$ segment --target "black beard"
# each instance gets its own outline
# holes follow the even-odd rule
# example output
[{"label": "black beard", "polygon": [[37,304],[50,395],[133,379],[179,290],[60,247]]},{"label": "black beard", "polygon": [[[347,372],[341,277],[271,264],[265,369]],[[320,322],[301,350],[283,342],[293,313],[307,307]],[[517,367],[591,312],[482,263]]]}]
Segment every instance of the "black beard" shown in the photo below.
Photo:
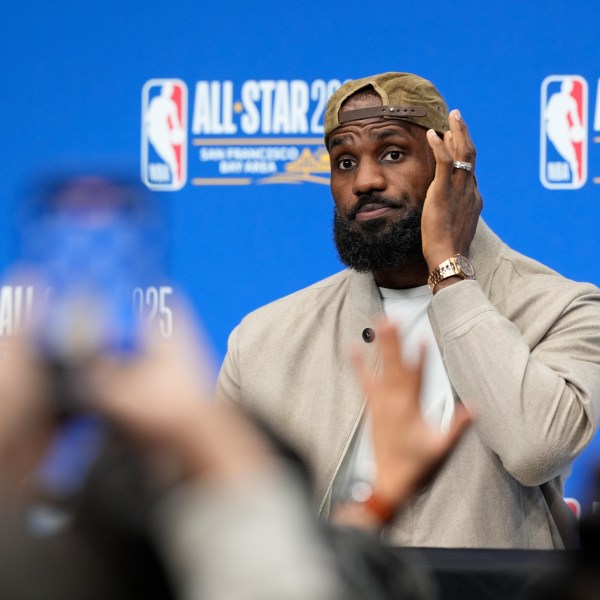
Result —
[{"label": "black beard", "polygon": [[[387,200],[375,194],[360,199],[356,206],[343,217],[339,213],[334,207],[334,224],[333,231],[335,243],[340,260],[347,266],[359,272],[371,272],[402,269],[422,258],[421,222],[422,208],[416,206],[406,195],[399,199]],[[369,203],[376,203],[394,207],[404,207],[407,212],[398,220],[388,225],[383,218],[362,222],[356,227],[355,216],[359,209]]]}]

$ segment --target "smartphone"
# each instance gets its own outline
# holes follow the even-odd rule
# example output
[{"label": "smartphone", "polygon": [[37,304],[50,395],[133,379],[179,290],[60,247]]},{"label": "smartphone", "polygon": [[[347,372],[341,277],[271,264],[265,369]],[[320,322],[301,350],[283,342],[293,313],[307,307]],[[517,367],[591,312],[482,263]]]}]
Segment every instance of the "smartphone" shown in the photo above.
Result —
[{"label": "smartphone", "polygon": [[134,290],[158,285],[164,276],[164,230],[156,203],[136,185],[122,181],[98,176],[83,176],[46,183],[31,203],[22,226],[22,258],[28,271],[43,290],[33,331],[39,351],[48,360],[65,364],[77,364],[98,353],[130,354],[139,350],[141,321],[133,301]]}]

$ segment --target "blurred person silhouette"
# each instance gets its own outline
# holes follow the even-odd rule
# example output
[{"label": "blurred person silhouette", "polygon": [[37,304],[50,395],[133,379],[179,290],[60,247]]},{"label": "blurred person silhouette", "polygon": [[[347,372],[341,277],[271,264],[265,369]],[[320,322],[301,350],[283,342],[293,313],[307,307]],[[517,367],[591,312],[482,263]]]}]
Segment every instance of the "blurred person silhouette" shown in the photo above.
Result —
[{"label": "blurred person silhouette", "polygon": [[[139,592],[150,597],[171,597],[169,580],[143,527],[146,494],[134,459],[126,452],[101,488],[112,491],[111,503],[118,503],[119,511],[111,511],[111,504],[101,500],[106,494],[87,494],[94,470],[110,459],[109,449],[117,447],[107,422],[85,410],[89,392],[82,377],[85,365],[104,352],[117,352],[124,358],[138,352],[138,324],[131,300],[131,283],[143,285],[159,260],[155,260],[162,247],[151,242],[153,232],[159,230],[156,207],[128,181],[99,175],[80,174],[45,179],[35,186],[18,209],[19,258],[11,283],[24,283],[35,290],[35,302],[24,331],[7,343],[1,365],[5,429],[1,438],[4,444],[3,494],[0,592],[2,597],[92,598],[101,597],[124,598]],[[145,261],[138,260],[141,248],[147,252]]]},{"label": "blurred person silhouette", "polygon": [[[210,361],[194,351],[194,325],[182,313],[171,339],[157,322],[143,321],[132,305],[132,290],[160,283],[156,265],[161,247],[156,208],[136,186],[120,180],[87,174],[44,183],[22,210],[23,244],[19,280],[44,291],[25,332],[8,343],[0,374],[6,415],[0,435],[4,448],[2,519],[7,525],[0,551],[0,597],[88,598],[169,597],[198,598],[332,598],[335,579],[310,517],[294,484],[270,490],[269,477],[259,475],[272,462],[270,444],[250,425],[226,411],[211,409]],[[132,400],[139,405],[138,423],[122,418]],[[202,482],[200,493],[181,492],[182,484]],[[146,445],[136,444],[139,432]],[[177,510],[161,509],[172,502]]]},{"label": "blurred person silhouette", "polygon": [[[27,340],[16,337],[0,366],[1,408],[0,454],[3,488],[13,493],[3,495],[2,523],[6,534],[0,542],[0,596],[4,598],[128,598],[133,597],[203,599],[331,598],[336,599],[435,598],[435,589],[426,572],[367,533],[385,524],[383,519],[360,504],[340,516],[339,522],[352,527],[317,526],[309,507],[310,488],[306,468],[293,450],[263,426],[234,409],[210,402],[211,375],[198,366],[210,364],[194,340],[194,327],[180,309],[178,333],[170,341],[151,330],[144,352],[131,362],[108,355],[96,358],[80,372],[89,399],[80,410],[85,414],[100,415],[110,423],[110,431],[76,496],[63,496],[42,487],[35,476],[48,454],[48,442],[56,432],[56,418],[47,407],[52,383]],[[433,471],[447,450],[430,452],[424,444],[413,460],[389,461],[389,465],[404,465],[402,472],[381,470],[382,482],[388,485],[390,502],[401,503]],[[394,402],[374,415],[374,434],[389,415],[400,412]],[[392,387],[382,382],[380,399],[391,400]],[[407,449],[394,446],[395,459]],[[450,440],[436,446],[450,449]]]},{"label": "blurred person silhouette", "polygon": [[[88,398],[76,419],[59,422],[48,408],[52,382],[30,348],[12,345],[2,366],[3,412],[2,458],[11,466],[1,472],[4,490],[2,517],[4,534],[0,547],[0,596],[4,598],[275,598],[337,598],[335,568],[317,534],[317,527],[305,505],[305,492],[262,434],[242,416],[213,405],[199,364],[182,340],[150,342],[144,355],[124,364],[122,357],[96,358],[77,374]],[[66,442],[66,432],[77,421],[80,435],[68,437],[69,451],[87,455],[93,449],[95,456],[77,488],[55,485],[71,479],[77,458],[55,449]],[[93,428],[81,427],[81,422],[100,417],[105,425],[101,447],[95,448]],[[31,392],[24,396],[27,381]],[[54,477],[48,476],[50,461]]]},{"label": "blurred person silhouette", "polygon": [[[338,522],[352,527],[318,526],[310,514],[310,483],[302,458],[264,425],[235,408],[212,404],[213,372],[209,355],[189,312],[179,303],[172,335],[166,336],[157,321],[142,322],[130,308],[132,284],[145,285],[156,276],[153,268],[142,268],[129,253],[153,239],[156,223],[131,187],[99,177],[64,180],[36,207],[27,234],[33,236],[26,277],[37,284],[52,282],[53,290],[22,333],[9,340],[0,368],[0,504],[4,535],[0,541],[0,598],[94,598],[275,599],[432,598],[436,590],[425,573],[367,533],[382,527],[402,503],[439,468],[469,423],[469,416],[460,413],[447,436],[430,430],[419,413],[418,398],[423,358],[412,366],[403,360],[395,326],[380,324],[383,375],[374,375],[355,352],[354,365],[370,398],[378,477],[378,504],[358,500],[340,509]],[[96,261],[99,248],[120,248],[110,260]],[[398,438],[398,428],[421,433]]]}]

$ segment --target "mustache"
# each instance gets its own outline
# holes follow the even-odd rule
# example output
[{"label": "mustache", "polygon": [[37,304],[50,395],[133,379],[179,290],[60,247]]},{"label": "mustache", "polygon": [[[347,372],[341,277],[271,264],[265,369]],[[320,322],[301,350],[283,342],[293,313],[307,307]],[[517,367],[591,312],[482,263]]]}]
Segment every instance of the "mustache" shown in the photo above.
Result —
[{"label": "mustache", "polygon": [[361,209],[367,205],[372,204],[376,204],[382,207],[395,208],[403,208],[410,204],[410,198],[407,193],[403,193],[400,197],[394,198],[387,198],[378,193],[370,193],[359,196],[357,202],[350,210],[346,211],[344,215],[347,219],[354,220]]}]

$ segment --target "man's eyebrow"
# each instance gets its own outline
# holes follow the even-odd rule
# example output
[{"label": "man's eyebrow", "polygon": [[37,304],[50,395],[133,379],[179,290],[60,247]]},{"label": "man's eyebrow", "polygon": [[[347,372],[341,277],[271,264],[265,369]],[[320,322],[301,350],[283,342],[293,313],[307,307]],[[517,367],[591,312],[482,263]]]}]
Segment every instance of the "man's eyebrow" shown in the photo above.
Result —
[{"label": "man's eyebrow", "polygon": [[337,146],[342,145],[349,144],[351,140],[352,139],[348,136],[337,136],[333,138],[332,138],[329,143],[329,148],[330,150]]}]

